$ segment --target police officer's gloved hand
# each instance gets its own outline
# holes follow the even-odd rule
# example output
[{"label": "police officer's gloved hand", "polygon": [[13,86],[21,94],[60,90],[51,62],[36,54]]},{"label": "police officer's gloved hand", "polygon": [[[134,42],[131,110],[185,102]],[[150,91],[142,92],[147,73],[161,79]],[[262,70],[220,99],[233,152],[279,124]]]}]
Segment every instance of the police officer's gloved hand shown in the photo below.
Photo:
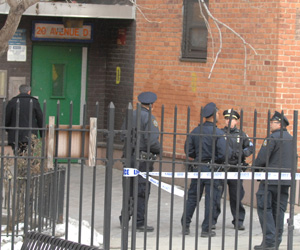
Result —
[{"label": "police officer's gloved hand", "polygon": [[251,155],[251,151],[247,148],[243,149],[243,156],[246,157],[250,156]]},{"label": "police officer's gloved hand", "polygon": [[232,157],[232,159],[238,160],[239,158],[239,151],[235,151],[237,152],[233,152]]}]

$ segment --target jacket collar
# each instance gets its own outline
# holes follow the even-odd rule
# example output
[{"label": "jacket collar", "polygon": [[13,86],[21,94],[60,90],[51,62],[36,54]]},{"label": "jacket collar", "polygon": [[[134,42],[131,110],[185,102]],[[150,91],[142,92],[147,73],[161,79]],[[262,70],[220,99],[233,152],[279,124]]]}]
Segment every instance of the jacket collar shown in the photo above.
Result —
[{"label": "jacket collar", "polygon": [[[277,129],[276,131],[275,129],[272,133],[272,134],[276,132],[280,132],[281,130],[281,129]],[[287,131],[287,129],[286,128],[282,128],[282,130],[283,131]]]}]

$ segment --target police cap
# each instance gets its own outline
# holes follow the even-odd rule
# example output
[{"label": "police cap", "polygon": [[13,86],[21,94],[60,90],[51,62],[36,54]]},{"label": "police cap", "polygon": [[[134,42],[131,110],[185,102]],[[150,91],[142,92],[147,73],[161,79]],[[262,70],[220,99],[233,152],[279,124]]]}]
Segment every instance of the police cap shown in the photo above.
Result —
[{"label": "police cap", "polygon": [[143,104],[147,105],[152,104],[157,100],[157,95],[155,93],[151,92],[142,92],[138,97],[138,101],[142,103]]},{"label": "police cap", "polygon": [[225,110],[223,113],[224,118],[230,118],[230,116],[234,119],[238,120],[239,118],[240,120],[240,116],[238,112],[232,109],[227,109],[229,110]]},{"label": "police cap", "polygon": [[203,109],[202,113],[203,117],[207,118],[213,115],[215,110],[217,110],[216,104],[212,102],[207,104],[206,105]]},{"label": "police cap", "polygon": [[282,118],[283,120],[283,124],[284,126],[288,126],[289,124],[289,122],[287,118],[279,112],[277,111],[276,110],[273,116],[272,115],[271,121],[277,121],[281,122]]}]

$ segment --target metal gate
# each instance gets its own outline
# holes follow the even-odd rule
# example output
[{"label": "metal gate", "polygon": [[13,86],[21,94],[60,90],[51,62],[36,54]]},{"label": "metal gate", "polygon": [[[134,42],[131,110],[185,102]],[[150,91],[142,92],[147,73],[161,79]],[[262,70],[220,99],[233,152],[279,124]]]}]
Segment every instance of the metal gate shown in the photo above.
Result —
[{"label": "metal gate", "polygon": [[[187,109],[186,132],[178,132],[177,107],[174,111],[174,128],[172,132],[164,130],[164,107],[161,111],[161,119],[159,137],[160,151],[155,158],[150,153],[150,145],[145,155],[139,149],[140,136],[150,137],[152,132],[148,129],[142,130],[139,123],[141,106],[137,106],[136,128],[133,119],[133,107],[128,105],[126,124],[125,128],[115,129],[115,106],[111,103],[108,109],[108,128],[97,128],[97,116],[89,121],[84,120],[82,126],[60,126],[58,118],[56,125],[43,125],[44,137],[40,140],[41,150],[39,155],[32,154],[19,156],[5,154],[5,128],[2,124],[1,165],[1,176],[5,177],[5,164],[10,159],[15,162],[21,159],[27,159],[27,173],[31,177],[32,161],[39,160],[39,166],[42,176],[47,175],[41,171],[51,164],[54,168],[53,193],[49,199],[43,198],[44,205],[50,209],[47,213],[51,214],[51,232],[54,236],[59,217],[65,224],[65,238],[70,239],[69,218],[74,218],[79,221],[78,230],[78,242],[83,241],[82,223],[86,220],[91,224],[89,245],[95,245],[95,230],[103,234],[103,249],[190,249],[253,249],[254,245],[260,244],[266,232],[266,224],[261,229],[256,210],[256,201],[255,196],[258,180],[274,177],[273,173],[269,173],[268,168],[262,168],[251,165],[245,167],[238,163],[236,172],[229,172],[228,158],[221,165],[213,161],[205,162],[194,162],[187,156],[178,158],[176,153],[181,150],[176,146],[191,136],[190,113]],[[186,213],[187,192],[192,179],[197,179],[199,187],[204,180],[209,180],[212,187],[219,180],[223,181],[224,192],[221,201],[221,213],[215,229],[217,236],[201,238],[201,223],[203,219],[205,199],[197,195],[196,208],[191,222],[189,236],[182,233],[186,228],[181,226],[181,216]],[[295,196],[297,173],[297,130],[298,112],[294,110],[292,143],[293,147],[293,164],[288,169],[280,170],[276,178],[290,179],[289,206],[287,212],[288,221],[284,230],[281,247],[288,249],[300,247],[299,237],[294,237],[295,230],[294,226],[295,208]],[[245,230],[240,231],[231,224],[232,216],[229,207],[227,184],[229,179],[235,179],[239,184],[243,179],[245,189],[250,198],[246,208]],[[154,225],[154,232],[139,232],[136,224],[138,191],[138,178],[142,178],[151,183],[151,193],[148,197],[150,187],[146,186],[145,226]],[[35,187],[27,187],[25,194],[25,209],[27,213],[23,234],[30,230],[43,231],[43,220],[38,216],[35,222],[36,227],[29,226],[34,218],[29,214],[34,205],[32,196],[41,197],[46,192],[42,184]],[[257,151],[263,143],[265,138],[256,137],[257,115],[255,111],[253,118],[253,136],[250,137],[256,150],[252,156],[254,161]],[[5,203],[5,180],[1,177],[1,214]],[[65,166],[65,182],[58,186],[57,178],[61,166]],[[164,151],[165,141],[171,144],[172,152],[167,155]],[[209,228],[213,226],[213,210],[211,206],[209,216]],[[141,161],[146,163],[146,171],[140,172],[138,167]],[[197,171],[189,172],[190,164],[196,165]],[[115,146],[120,142],[120,136],[125,140],[122,147]],[[210,172],[202,171],[202,166],[209,166]],[[243,127],[243,112],[241,112],[241,130]],[[17,206],[12,206],[12,213],[16,213]],[[212,139],[216,141],[220,136],[214,134]],[[154,170],[150,171],[151,164],[154,164]],[[63,216],[58,216],[61,207]],[[4,225],[4,220],[0,219],[0,225]],[[72,104],[70,110],[70,122],[72,113]],[[9,233],[16,236],[16,230]],[[46,205],[50,201],[56,205]],[[64,164],[57,163],[64,159]],[[209,193],[213,196],[214,188]],[[123,218],[120,222],[121,209]],[[258,173],[254,170],[264,170]],[[199,138],[204,137],[200,132]],[[2,236],[9,234],[2,232]],[[67,147],[62,150],[63,144]],[[132,168],[133,161],[136,167]],[[59,103],[57,109],[59,114]],[[17,225],[16,219],[13,223]]]}]

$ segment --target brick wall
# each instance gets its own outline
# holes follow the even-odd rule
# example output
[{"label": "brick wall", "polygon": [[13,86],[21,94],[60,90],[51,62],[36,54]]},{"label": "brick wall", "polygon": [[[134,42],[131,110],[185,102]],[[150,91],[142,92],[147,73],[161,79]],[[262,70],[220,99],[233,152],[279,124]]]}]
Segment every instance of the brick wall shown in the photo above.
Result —
[{"label": "brick wall", "polygon": [[[245,64],[245,50],[242,40],[223,25],[219,25],[222,32],[222,49],[210,79],[208,77],[220,45],[219,33],[211,17],[209,21],[213,39],[209,35],[207,63],[180,61],[182,32],[182,14],[183,0],[164,1],[160,0],[152,1],[141,0],[137,3],[143,7],[143,13],[151,22],[147,21],[138,11],[137,18],[136,55],[134,87],[134,99],[141,91],[153,91],[157,93],[158,99],[154,113],[159,120],[161,120],[160,108],[163,104],[165,108],[165,131],[173,131],[174,109],[178,107],[177,132],[186,132],[187,110],[190,106],[191,114],[191,130],[199,123],[200,107],[213,100],[221,110],[232,108],[244,111],[244,129],[249,136],[253,136],[254,111],[257,110],[257,136],[262,137],[266,136],[268,109],[272,113],[276,110],[284,110],[291,124],[293,124],[293,111],[299,109],[300,76],[299,71],[299,41],[300,37],[295,29],[300,22],[299,13],[300,3],[293,1],[258,1],[233,0],[227,1],[209,0],[209,8],[214,17],[234,30],[250,44],[256,51],[257,55],[247,46]],[[178,155],[183,153],[184,136],[178,136],[176,146]],[[173,139],[168,137],[168,141],[164,146],[164,152],[172,152]],[[218,127],[224,126],[221,120]],[[260,148],[262,142],[256,141]],[[287,128],[292,132],[293,126]],[[245,75],[244,66],[246,70],[246,78]]]},{"label": "brick wall", "polygon": [[[126,114],[126,110],[129,102],[132,102],[134,75],[135,46],[135,22],[123,20],[111,20],[110,25],[109,32],[107,36],[107,41],[105,45],[107,62],[106,67],[105,103],[105,109],[109,106],[110,102],[113,102],[116,109],[116,124],[115,128],[120,129]],[[120,32],[125,32],[125,44],[121,45],[116,43]],[[117,84],[116,73],[117,66],[120,70],[120,82]]]},{"label": "brick wall", "polygon": [[[96,42],[91,45],[89,52],[89,66],[87,100],[89,108],[89,116],[95,116],[96,111],[94,107],[95,103],[99,103],[100,110],[98,114],[100,124],[98,125],[102,128],[107,127],[107,111],[108,107],[111,102],[114,104],[116,113],[115,128],[120,130],[124,114],[129,102],[132,100],[133,88],[134,61],[135,37],[135,24],[133,21],[123,20],[109,20],[99,19],[95,21],[95,35],[94,39]],[[125,44],[121,45],[117,43],[118,36],[120,28],[121,29],[125,30]],[[116,84],[116,69],[118,66],[121,70],[120,82]]]}]

